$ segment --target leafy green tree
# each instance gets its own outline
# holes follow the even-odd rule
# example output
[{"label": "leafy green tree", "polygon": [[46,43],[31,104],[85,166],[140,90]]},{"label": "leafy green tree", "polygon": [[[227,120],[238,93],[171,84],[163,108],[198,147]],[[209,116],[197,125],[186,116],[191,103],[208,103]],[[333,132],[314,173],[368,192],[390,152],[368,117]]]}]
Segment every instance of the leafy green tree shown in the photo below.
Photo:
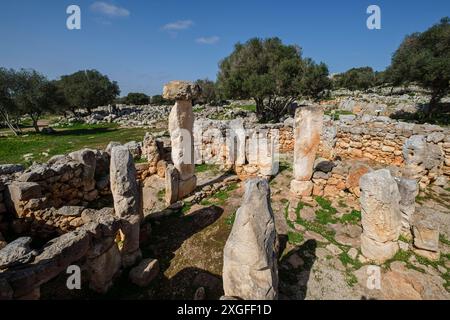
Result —
[{"label": "leafy green tree", "polygon": [[143,93],[135,93],[131,92],[125,97],[124,102],[125,104],[134,105],[145,105],[150,103],[150,97],[147,95]]},{"label": "leafy green tree", "polygon": [[366,90],[376,85],[376,74],[371,67],[362,67],[360,68],[353,68],[343,73],[339,74],[334,77],[334,84],[335,88],[343,88],[351,90]]},{"label": "leafy green tree", "polygon": [[38,124],[40,117],[47,112],[54,112],[59,111],[59,108],[63,109],[67,104],[64,95],[59,89],[55,82],[49,80],[43,75],[33,70],[21,70],[15,74],[17,84],[14,96],[16,106],[21,114],[30,116],[34,128],[36,132],[40,131]]},{"label": "leafy green tree", "polygon": [[197,103],[204,104],[213,104],[217,101],[218,97],[216,91],[216,86],[214,82],[208,79],[200,79],[195,82],[201,89],[201,93],[200,96],[196,100]]},{"label": "leafy green tree", "polygon": [[431,94],[430,106],[429,110],[430,114],[434,113],[441,99],[449,93],[450,89],[450,21],[449,17],[444,17],[441,21],[424,32],[420,33],[415,33],[406,37],[393,56],[391,65],[387,71],[387,79],[394,85],[417,83],[424,88],[429,90]]},{"label": "leafy green tree", "polygon": [[151,99],[151,104],[154,105],[168,105],[173,104],[173,102],[168,100],[164,99],[162,95],[153,95]]},{"label": "leafy green tree", "polygon": [[[324,64],[317,65],[311,60],[302,58],[301,50],[298,46],[290,45],[284,45],[279,38],[272,38],[264,39],[252,38],[244,44],[238,43],[235,47],[234,52],[220,63],[220,70],[218,76],[218,87],[226,99],[244,99],[253,98],[256,103],[256,112],[260,121],[277,120],[286,113],[290,104],[301,96],[317,98],[320,93],[329,87],[328,70]],[[315,88],[309,88],[307,84],[314,84]],[[313,71],[313,74],[308,74],[308,71]]]},{"label": "leafy green tree", "polygon": [[114,81],[110,81],[108,77],[95,70],[86,70],[84,71],[79,71],[73,74],[62,76],[59,82],[63,90],[65,96],[73,112],[77,108],[86,108],[90,114],[91,110],[99,106],[103,106],[108,105],[114,102],[116,97],[121,93],[118,84]]}]

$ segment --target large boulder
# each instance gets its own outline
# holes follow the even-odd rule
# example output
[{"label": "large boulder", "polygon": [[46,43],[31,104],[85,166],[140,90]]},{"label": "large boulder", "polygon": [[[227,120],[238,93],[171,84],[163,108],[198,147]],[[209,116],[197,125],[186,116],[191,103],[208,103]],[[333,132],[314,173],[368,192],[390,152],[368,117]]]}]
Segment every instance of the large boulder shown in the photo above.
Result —
[{"label": "large boulder", "polygon": [[196,85],[191,82],[185,81],[172,81],[164,86],[163,93],[163,97],[168,100],[186,100],[184,101],[192,100],[199,96],[201,92],[200,86]]},{"label": "large boulder", "polygon": [[383,169],[377,171],[371,172],[361,177],[360,181],[361,195],[360,201],[361,205],[363,232],[361,238],[361,247],[363,255],[376,262],[381,263],[394,256],[398,249],[398,239],[401,229],[401,213],[399,203],[401,199],[397,184],[395,180],[387,169]]},{"label": "large boulder", "polygon": [[268,183],[265,179],[252,179],[247,181],[245,193],[241,207],[236,211],[236,218],[231,232],[224,249],[224,255],[223,278],[225,295],[245,299],[269,300],[278,298],[278,277],[276,243],[277,234],[275,229],[274,218],[270,202],[270,189]]}]

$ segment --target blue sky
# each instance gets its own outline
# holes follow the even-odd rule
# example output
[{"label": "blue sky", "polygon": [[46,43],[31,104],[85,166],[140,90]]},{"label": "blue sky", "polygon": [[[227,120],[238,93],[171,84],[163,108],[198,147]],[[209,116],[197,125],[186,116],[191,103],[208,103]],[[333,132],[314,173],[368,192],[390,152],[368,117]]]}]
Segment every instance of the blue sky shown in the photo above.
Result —
[{"label": "blue sky", "polygon": [[[424,30],[439,21],[441,17],[450,15],[450,0],[407,0],[383,1],[347,0],[343,1],[323,0],[310,1],[294,0],[118,0],[111,1],[65,0],[5,0],[0,2],[0,66],[15,68],[33,68],[45,74],[51,79],[83,69],[95,68],[119,83],[123,94],[134,91],[156,94],[160,93],[165,82],[175,79],[193,80],[203,78],[215,79],[219,61],[231,53],[236,42],[244,42],[252,37],[267,37],[278,36],[287,44],[296,44],[302,47],[305,56],[327,63],[331,72],[341,72],[353,67],[368,65],[378,70],[384,69],[390,62],[391,56],[406,34]],[[81,7],[82,29],[69,31],[66,27],[66,8],[73,3]],[[369,30],[366,26],[367,15],[366,10],[370,4],[380,5],[383,25],[381,30]]]}]

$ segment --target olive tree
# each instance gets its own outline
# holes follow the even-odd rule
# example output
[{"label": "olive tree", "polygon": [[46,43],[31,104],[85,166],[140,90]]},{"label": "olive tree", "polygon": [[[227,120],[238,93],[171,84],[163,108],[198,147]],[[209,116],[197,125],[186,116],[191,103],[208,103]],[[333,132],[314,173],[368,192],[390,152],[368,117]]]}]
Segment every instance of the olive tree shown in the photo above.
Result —
[{"label": "olive tree", "polygon": [[437,24],[422,33],[415,33],[406,37],[393,56],[391,65],[386,72],[387,79],[394,85],[417,83],[424,88],[430,90],[431,96],[429,111],[431,115],[435,111],[441,99],[450,92],[450,20],[447,16]]},{"label": "olive tree", "polygon": [[322,92],[330,87],[331,83],[328,77],[328,69],[325,64],[318,65],[310,59],[303,59],[300,47],[293,45],[284,45],[279,38],[270,38],[266,39],[252,38],[244,44],[239,43],[235,45],[235,49],[230,55],[220,62],[220,68],[218,76],[218,88],[226,99],[246,99],[253,98],[256,103],[256,112],[260,121],[277,120],[287,112],[289,105],[301,96],[313,98],[318,98]]}]

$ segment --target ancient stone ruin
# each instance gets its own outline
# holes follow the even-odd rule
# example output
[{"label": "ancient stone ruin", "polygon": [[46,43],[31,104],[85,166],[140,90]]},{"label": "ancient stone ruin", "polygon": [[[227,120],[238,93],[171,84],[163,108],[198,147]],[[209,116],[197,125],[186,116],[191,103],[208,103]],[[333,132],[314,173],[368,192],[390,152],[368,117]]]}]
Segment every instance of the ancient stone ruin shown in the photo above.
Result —
[{"label": "ancient stone ruin", "polygon": [[242,203],[236,214],[236,219],[224,249],[224,259],[223,276],[225,296],[250,300],[269,300],[278,298],[278,283],[277,252],[276,248],[277,236],[275,229],[274,218],[270,202],[270,189],[267,181],[263,179],[251,179],[246,182],[245,193]]},{"label": "ancient stone ruin", "polygon": [[192,101],[199,93],[199,88],[189,82],[177,81],[172,81],[164,87],[163,98],[176,101],[169,116],[169,130],[171,138],[173,168],[168,168],[166,175],[167,182],[166,193],[166,201],[171,204],[188,195],[195,189],[197,180],[195,174],[193,131],[194,121],[194,115],[192,109]]},{"label": "ancient stone ruin", "polygon": [[312,194],[313,186],[312,180],[314,164],[320,141],[321,131],[322,133],[323,112],[321,108],[317,107],[303,107],[297,109],[295,116],[294,135],[295,139],[294,156],[294,179],[291,183],[291,191],[297,195],[302,196],[307,196]]},{"label": "ancient stone ruin", "polygon": [[381,263],[393,257],[398,250],[398,245],[397,241],[400,235],[401,227],[400,194],[398,190],[397,183],[388,170],[385,169],[369,173],[361,177],[360,183],[361,191],[361,199],[362,221],[363,232],[361,238],[361,249],[364,256],[376,262]]},{"label": "ancient stone ruin", "polygon": [[[390,282],[402,288],[414,288],[407,296],[424,298],[445,296],[437,272],[445,278],[448,249],[445,236],[449,225],[446,203],[427,196],[430,190],[447,188],[450,175],[450,137],[448,128],[399,122],[385,117],[342,115],[338,120],[325,115],[323,105],[299,106],[294,116],[281,123],[261,124],[236,112],[236,119],[208,119],[193,111],[192,102],[200,92],[194,84],[175,80],[164,86],[164,97],[176,101],[169,116],[168,132],[148,132],[141,141],[122,144],[113,141],[103,150],[83,149],[69,154],[52,157],[47,163],[30,165],[27,169],[19,165],[0,166],[0,299],[39,299],[42,289],[65,276],[70,266],[78,266],[82,271],[83,286],[100,295],[110,291],[120,279],[154,294],[167,290],[193,298],[253,299],[304,298],[336,284],[338,294],[360,298],[365,289],[350,289],[348,283],[357,286],[354,279],[345,279],[350,273],[361,282],[369,265],[390,264],[391,270],[384,273],[382,295],[404,297]],[[215,175],[202,173],[196,166],[214,167]],[[312,276],[313,272],[326,274],[320,281]],[[398,255],[409,257],[407,261],[394,261]],[[165,231],[173,223],[179,230]],[[419,290],[429,283],[433,290]],[[324,263],[328,260],[334,263],[333,269]],[[222,270],[204,272],[218,266]]]}]

